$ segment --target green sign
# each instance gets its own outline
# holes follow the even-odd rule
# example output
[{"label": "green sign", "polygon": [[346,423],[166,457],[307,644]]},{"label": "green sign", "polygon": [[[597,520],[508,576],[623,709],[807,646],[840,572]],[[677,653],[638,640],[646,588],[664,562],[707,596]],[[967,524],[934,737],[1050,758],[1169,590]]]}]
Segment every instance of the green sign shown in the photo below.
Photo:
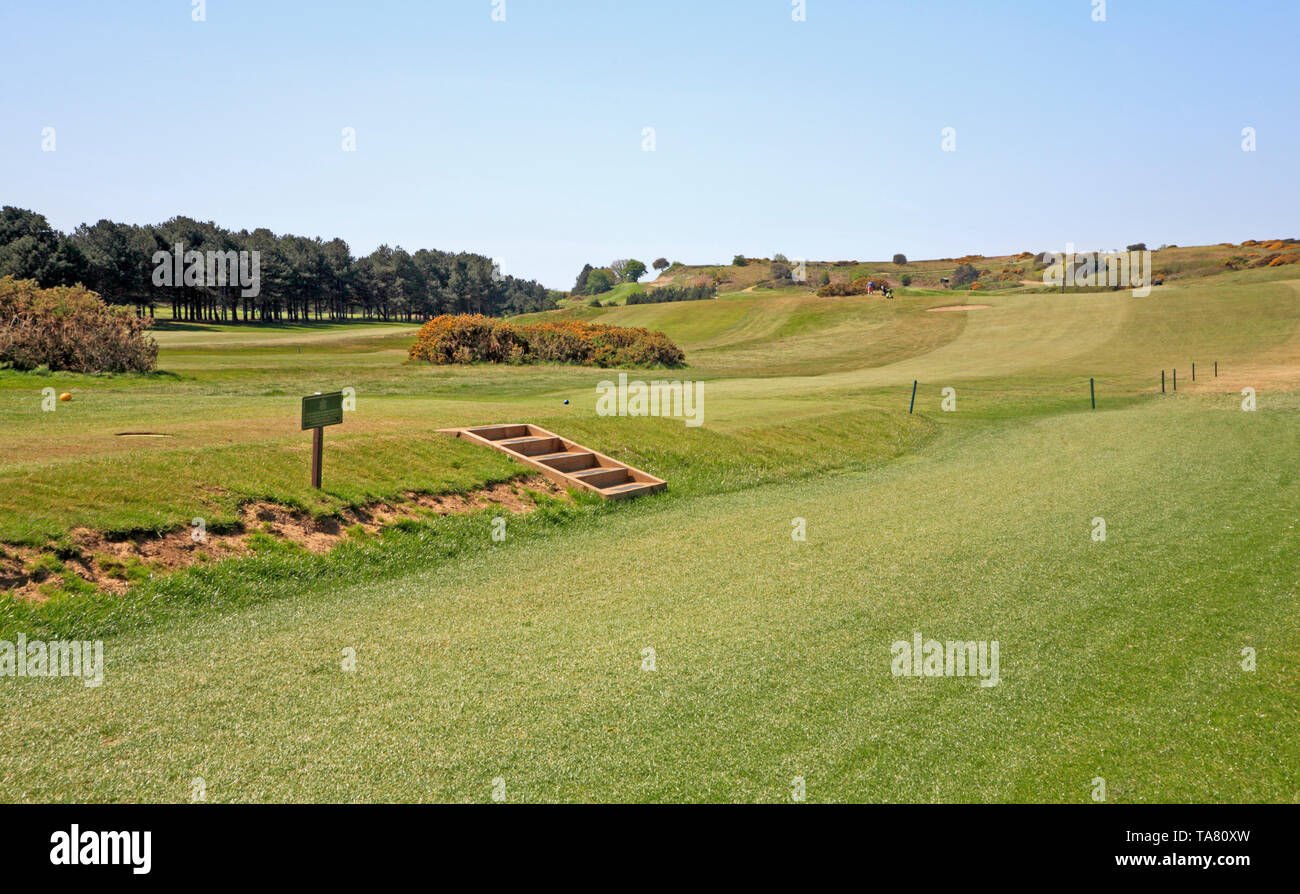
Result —
[{"label": "green sign", "polygon": [[302,397],[302,430],[312,429],[341,423],[343,410],[343,393],[341,391]]}]

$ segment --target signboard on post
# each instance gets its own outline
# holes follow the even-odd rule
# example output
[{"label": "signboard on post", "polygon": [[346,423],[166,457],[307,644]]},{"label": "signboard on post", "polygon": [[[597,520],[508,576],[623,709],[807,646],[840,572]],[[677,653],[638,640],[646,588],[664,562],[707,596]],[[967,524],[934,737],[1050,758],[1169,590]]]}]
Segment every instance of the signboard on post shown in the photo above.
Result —
[{"label": "signboard on post", "polygon": [[340,391],[323,394],[319,393],[302,398],[302,430],[317,428],[342,423],[342,411],[344,394]]},{"label": "signboard on post", "polygon": [[323,449],[323,427],[329,425],[341,424],[342,420],[344,395],[342,391],[323,394],[319,393],[302,397],[301,420],[301,430],[313,429],[312,478],[312,487],[321,489]]}]

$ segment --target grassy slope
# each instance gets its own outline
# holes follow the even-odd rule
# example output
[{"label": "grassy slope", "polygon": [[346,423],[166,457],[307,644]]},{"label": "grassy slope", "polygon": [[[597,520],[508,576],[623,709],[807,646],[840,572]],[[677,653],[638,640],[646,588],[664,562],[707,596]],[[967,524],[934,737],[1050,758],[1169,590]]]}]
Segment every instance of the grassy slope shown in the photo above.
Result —
[{"label": "grassy slope", "polygon": [[[1281,254],[1295,254],[1300,244],[1263,240],[1263,244],[1234,246],[1230,244],[1160,248],[1152,246],[1152,270],[1155,276],[1172,283],[1221,274],[1230,268],[1224,263],[1230,260],[1247,264]],[[910,290],[952,295],[941,280],[952,275],[961,259],[911,260],[902,266],[886,261],[843,260],[834,262],[807,261],[805,265],[806,292],[816,288],[825,272],[834,281],[848,282],[862,276],[884,279],[897,286],[905,273],[912,278]],[[653,285],[688,284],[703,280],[718,283],[722,291],[764,290],[770,278],[770,261],[765,259],[751,259],[747,265],[674,265],[652,281]],[[968,262],[978,269],[983,290],[1042,291],[1042,268],[1035,265],[1033,259],[1013,256],[972,256]],[[955,294],[965,296],[969,292],[961,290]],[[1059,246],[1047,250],[1064,251]]]},{"label": "grassy slope", "polygon": [[[435,568],[345,589],[316,585],[246,611],[110,640],[107,685],[95,693],[72,681],[27,681],[10,692],[4,798],[183,799],[193,776],[205,777],[211,800],[487,800],[494,776],[506,778],[511,800],[786,800],[792,776],[805,776],[812,800],[1087,800],[1093,776],[1105,776],[1112,801],[1292,800],[1300,787],[1295,745],[1300,732],[1300,617],[1293,611],[1297,562],[1294,400],[1248,417],[1231,400],[1207,396],[1118,411],[1001,425],[938,442],[910,461],[879,470],[587,516],[558,537],[522,536],[492,549],[481,547]],[[896,679],[888,673],[890,643],[916,631],[943,638],[999,639],[1002,684],[987,690],[966,679]],[[1237,666],[1244,645],[1259,650],[1259,671],[1248,675]],[[794,515],[808,519],[807,543],[789,537]],[[339,670],[344,647],[358,650],[355,675]],[[1108,521],[1107,542],[1091,541],[1090,518]],[[658,671],[641,671],[641,649],[656,648]]]},{"label": "grassy slope", "polygon": [[[359,411],[330,441],[340,452],[323,509],[364,489],[417,488],[513,471],[487,451],[429,455],[413,467],[406,451],[456,449],[429,434],[443,424],[529,418],[669,477],[669,496],[622,507],[583,506],[511,524],[512,539],[493,547],[483,518],[458,519],[323,558],[277,554],[148,585],[110,611],[8,616],[4,631],[110,633],[109,683],[95,694],[71,681],[27,680],[1,691],[15,744],[0,760],[0,798],[179,799],[201,774],[213,799],[486,799],[491,777],[506,775],[515,798],[784,799],[791,775],[806,775],[811,799],[1077,799],[1103,774],[1115,800],[1294,800],[1297,795],[1295,567],[1297,288],[1277,271],[1250,271],[1159,290],[1147,301],[1121,295],[989,298],[993,311],[928,315],[933,298],[816,302],[796,293],[731,295],[711,302],[581,311],[614,322],[658,325],[683,342],[708,393],[703,430],[668,420],[595,419],[593,386],[606,372],[565,369],[424,370],[398,365],[407,336],[304,333],[301,356],[279,332],[165,347],[162,362],[183,380],[77,379],[78,400],[54,414],[33,413],[43,381],[0,377],[0,528],[22,531],[22,518],[188,521],[206,475],[194,443],[138,442],[98,458],[104,431],[157,427],[227,446],[229,465],[258,471],[261,495],[299,498],[307,442],[292,423],[299,393],[353,383]],[[960,681],[898,681],[888,676],[888,643],[911,632],[1002,641],[1004,686],[984,691]],[[1158,370],[1221,359],[1225,376],[1157,401]],[[144,462],[172,469],[172,486],[143,494],[115,483]],[[1102,413],[1083,413],[1077,383],[1091,374],[1102,380]],[[958,386],[960,413],[936,413],[938,384]],[[1241,675],[1234,664],[1244,644],[1260,649],[1260,671]],[[1086,536],[1092,515],[1107,516],[1112,540],[1094,545]],[[902,413],[913,376],[928,384],[913,418]],[[1259,387],[1261,412],[1241,414],[1236,389]],[[808,544],[788,540],[792,515],[810,519]],[[355,677],[337,670],[343,646],[362,656]],[[637,669],[645,645],[660,651],[656,675]],[[875,463],[928,441],[930,446],[886,467]],[[30,426],[49,422],[50,439],[33,441]],[[164,627],[139,623],[164,604]],[[250,476],[230,474],[233,495]]]}]

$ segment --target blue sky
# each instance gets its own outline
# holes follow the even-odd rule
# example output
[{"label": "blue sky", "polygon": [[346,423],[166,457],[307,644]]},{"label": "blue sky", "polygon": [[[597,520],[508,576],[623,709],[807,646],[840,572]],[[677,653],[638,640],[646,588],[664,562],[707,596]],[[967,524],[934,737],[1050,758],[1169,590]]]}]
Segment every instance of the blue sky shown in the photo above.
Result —
[{"label": "blue sky", "polygon": [[[36,209],[63,231],[102,218],[149,224],[181,213],[225,225],[346,239],[358,255],[381,244],[477,251],[500,259],[508,273],[568,289],[581,265],[626,257],[706,263],[777,253],[817,260],[939,257],[1062,248],[1109,248],[1133,242],[1192,244],[1300,235],[1300,126],[1296,113],[1300,3],[1188,0],[1108,0],[1105,22],[1093,21],[1094,0],[1023,2],[806,0],[806,22],[792,21],[792,0],[505,0],[505,22],[492,21],[493,0],[369,0],[355,3],[273,0],[208,0],[204,22],[191,20],[192,0],[46,0],[0,6],[0,202]],[[1242,152],[1242,128],[1256,128],[1257,151]],[[341,150],[343,127],[356,128],[356,152]],[[56,151],[41,151],[45,127],[55,127]],[[942,151],[943,128],[956,131],[956,152]],[[655,128],[655,151],[642,151],[645,127]]]}]

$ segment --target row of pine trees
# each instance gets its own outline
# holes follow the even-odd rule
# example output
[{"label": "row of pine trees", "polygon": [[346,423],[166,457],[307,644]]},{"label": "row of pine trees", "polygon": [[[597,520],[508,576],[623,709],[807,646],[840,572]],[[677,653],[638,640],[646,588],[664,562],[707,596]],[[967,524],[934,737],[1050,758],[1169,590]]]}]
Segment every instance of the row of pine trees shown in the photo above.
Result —
[{"label": "row of pine trees", "polygon": [[[213,223],[179,216],[157,225],[135,225],[103,220],[64,234],[52,228],[42,214],[6,205],[0,212],[0,276],[33,279],[45,287],[82,283],[111,304],[134,306],[139,315],[153,315],[155,307],[170,305],[175,319],[217,322],[288,322],[360,320],[417,321],[445,313],[517,314],[554,307],[554,299],[540,283],[502,275],[484,255],[423,249],[413,252],[383,245],[365,257],[355,258],[345,240],[277,234],[266,228],[232,231]],[[155,251],[173,252],[179,242],[185,251],[260,252],[258,295],[245,297],[239,284],[155,286]]]}]

